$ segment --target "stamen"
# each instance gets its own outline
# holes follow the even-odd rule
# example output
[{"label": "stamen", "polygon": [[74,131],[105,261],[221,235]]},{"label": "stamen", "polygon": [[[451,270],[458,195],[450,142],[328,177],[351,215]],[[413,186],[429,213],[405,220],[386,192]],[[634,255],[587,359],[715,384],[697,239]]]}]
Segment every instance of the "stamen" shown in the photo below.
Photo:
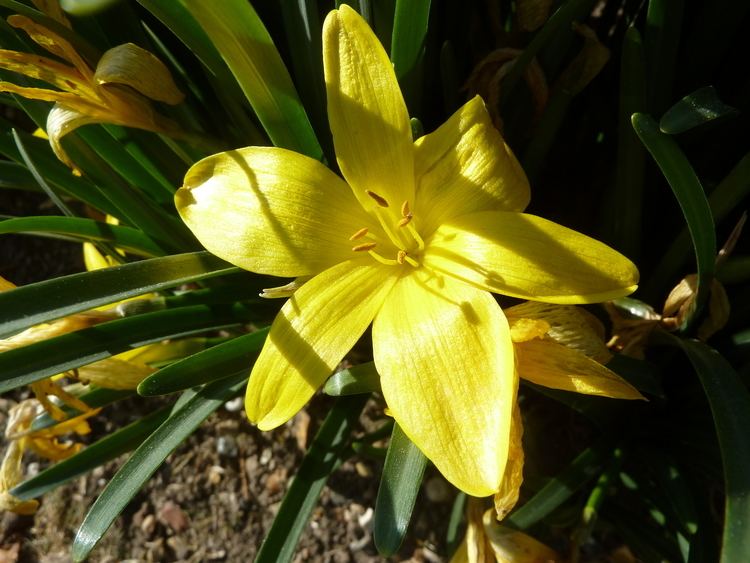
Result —
[{"label": "stamen", "polygon": [[389,265],[394,266],[399,264],[396,260],[390,259],[385,258],[372,250],[367,253],[371,254],[369,255],[379,262],[385,265]]},{"label": "stamen", "polygon": [[353,241],[361,238],[367,235],[369,230],[367,227],[363,227],[353,234],[348,240]]},{"label": "stamen", "polygon": [[406,251],[402,250],[399,250],[397,254],[397,259],[396,259],[398,263],[403,265],[405,259],[407,255]]},{"label": "stamen", "polygon": [[411,222],[413,216],[409,215],[402,218],[398,223],[398,227],[403,227],[407,225]]},{"label": "stamen", "polygon": [[412,224],[408,224],[407,227],[410,233],[414,238],[418,245],[418,250],[423,250],[425,246],[424,242],[420,235],[418,233],[414,226]]},{"label": "stamen", "polygon": [[370,251],[377,246],[377,243],[371,242],[373,243],[364,243],[353,247],[352,249],[355,253],[356,252]]},{"label": "stamen", "polygon": [[378,205],[382,207],[387,208],[389,207],[387,200],[378,194],[370,190],[366,190],[367,195],[371,197]]},{"label": "stamen", "polygon": [[393,231],[389,223],[389,218],[383,216],[384,212],[376,208],[374,212],[383,230],[392,243],[397,247],[403,247],[404,243],[398,235],[398,231]]},{"label": "stamen", "polygon": [[411,265],[412,267],[417,268],[419,267],[419,263],[415,260],[408,256],[405,256],[404,259],[407,263]]},{"label": "stamen", "polygon": [[408,201],[404,201],[402,204],[401,209],[401,213],[403,217],[411,217],[410,209]]}]

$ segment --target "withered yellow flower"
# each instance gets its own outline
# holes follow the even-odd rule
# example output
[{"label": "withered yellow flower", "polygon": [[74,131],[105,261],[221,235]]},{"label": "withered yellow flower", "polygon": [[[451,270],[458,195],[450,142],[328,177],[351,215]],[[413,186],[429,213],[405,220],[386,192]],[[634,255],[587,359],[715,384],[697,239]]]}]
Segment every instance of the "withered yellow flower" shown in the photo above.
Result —
[{"label": "withered yellow flower", "polygon": [[508,456],[511,422],[518,382],[509,322],[490,292],[555,303],[590,303],[629,294],[637,287],[638,271],[629,260],[600,242],[539,217],[522,213],[529,200],[529,185],[523,171],[493,125],[480,97],[472,99],[435,131],[413,142],[407,110],[388,56],[364,20],[346,4],[326,17],[323,34],[325,78],[329,117],[338,163],[346,182],[317,161],[281,148],[253,147],[217,154],[193,165],[175,199],[182,218],[209,251],[249,271],[284,277],[311,278],[295,291],[277,316],[249,379],[246,397],[247,416],[265,431],[288,421],[310,398],[372,322],[375,362],[388,408],[408,436],[453,484],[470,494],[483,497],[499,491]]},{"label": "withered yellow flower", "polygon": [[33,41],[58,59],[0,49],[0,68],[19,73],[48,83],[58,90],[20,86],[7,82],[0,82],[0,90],[36,100],[56,102],[47,118],[46,130],[53,151],[60,160],[75,170],[75,166],[62,147],[60,141],[63,136],[84,125],[96,123],[116,124],[171,135],[180,135],[181,131],[177,124],[157,112],[149,100],[154,100],[170,104],[179,104],[184,97],[175,84],[167,67],[150,52],[130,43],[117,46],[105,52],[93,69],[69,41],[47,28],[22,15],[13,15],[8,18],[9,25],[25,31]]}]

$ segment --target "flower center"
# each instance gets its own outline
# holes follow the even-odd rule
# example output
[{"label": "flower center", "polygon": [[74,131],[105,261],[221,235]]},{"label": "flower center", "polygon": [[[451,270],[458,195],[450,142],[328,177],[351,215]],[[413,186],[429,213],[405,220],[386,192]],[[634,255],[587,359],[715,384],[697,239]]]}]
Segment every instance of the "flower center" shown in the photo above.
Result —
[{"label": "flower center", "polygon": [[[363,241],[351,248],[355,252],[366,252],[380,263],[395,266],[406,264],[416,268],[420,265],[416,259],[424,248],[424,242],[412,222],[413,217],[408,200],[402,203],[399,216],[393,217],[396,215],[386,199],[374,192],[367,190],[367,194],[376,204],[373,209],[373,213],[383,230],[387,241],[375,234],[370,232],[366,227],[359,230],[350,237],[350,241]],[[395,249],[395,254],[392,259],[375,250],[380,246],[389,246],[388,241]]]}]

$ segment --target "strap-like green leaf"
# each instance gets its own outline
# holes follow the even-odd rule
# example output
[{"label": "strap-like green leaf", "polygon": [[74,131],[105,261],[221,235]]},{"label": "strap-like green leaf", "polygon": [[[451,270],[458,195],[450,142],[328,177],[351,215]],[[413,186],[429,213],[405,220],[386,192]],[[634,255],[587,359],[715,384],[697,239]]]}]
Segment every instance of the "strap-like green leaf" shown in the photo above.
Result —
[{"label": "strap-like green leaf", "polygon": [[103,359],[124,351],[169,338],[176,338],[212,329],[222,328],[236,324],[248,319],[247,311],[241,306],[213,305],[196,305],[196,306],[153,312],[112,321],[38,342],[19,348],[0,353],[0,393],[5,391]]},{"label": "strap-like green leaf", "polygon": [[268,333],[268,327],[255,332],[235,338],[228,342],[220,344],[174,363],[156,372],[142,381],[138,387],[138,393],[143,396],[165,395],[240,373],[248,374],[254,360],[262,346]]},{"label": "strap-like green leaf", "polygon": [[0,293],[0,337],[6,337],[34,325],[146,293],[240,270],[205,251],[157,258],[96,271],[70,275],[26,286]]},{"label": "strap-like green leaf", "polygon": [[661,118],[659,124],[661,131],[668,134],[678,134],[720,118],[725,118],[740,113],[736,109],[723,103],[719,97],[717,92],[713,86],[708,86],[699,89],[685,96],[670,108]]},{"label": "strap-like green leaf", "polygon": [[413,114],[417,109],[421,94],[422,80],[422,61],[428,28],[431,0],[397,0],[395,10],[390,55],[393,66],[408,105]]},{"label": "strap-like green leaf", "polygon": [[41,234],[50,233],[82,241],[101,241],[108,242],[124,251],[143,256],[160,256],[164,252],[140,231],[129,227],[117,226],[90,219],[58,216],[36,216],[8,219],[0,222],[0,234],[14,233],[23,234]]},{"label": "strap-like green leaf", "polygon": [[275,145],[302,153],[318,160],[322,158],[322,152],[288,72],[269,34],[252,6],[244,0],[222,0],[220,9],[201,0],[181,0],[211,39],[237,80],[263,126]]},{"label": "strap-like green leaf", "polygon": [[721,563],[731,563],[750,560],[750,535],[747,530],[750,525],[750,472],[750,438],[748,432],[750,425],[750,394],[735,370],[719,353],[701,342],[675,338],[693,365],[706,394],[713,416],[723,461],[726,499],[721,558]]},{"label": "strap-like green leaf", "polygon": [[402,543],[408,527],[427,463],[427,459],[403,432],[398,424],[394,424],[393,431],[387,454],[376,501],[373,532],[375,545],[380,554],[387,557],[397,552]]},{"label": "strap-like green leaf", "polygon": [[374,362],[367,363],[358,365],[342,370],[332,375],[326,382],[323,389],[324,393],[333,396],[339,396],[361,394],[367,394],[380,390],[380,382],[379,375],[375,368]]},{"label": "strap-like green leaf", "polygon": [[135,448],[166,419],[170,411],[169,407],[165,407],[154,412],[107,436],[88,446],[83,450],[73,456],[50,467],[12,489],[11,494],[23,500],[27,500],[38,497],[95,468]]},{"label": "strap-like green leaf", "polygon": [[206,386],[177,410],[152,434],[143,442],[112,479],[108,485],[89,510],[75,537],[71,551],[72,559],[77,562],[84,560],[99,541],[115,519],[145,483],[170,454],[212,413],[224,403],[237,395],[245,385],[246,377],[227,379]]},{"label": "strap-like green leaf", "polygon": [[298,540],[306,525],[329,476],[345,458],[345,446],[353,427],[356,423],[367,400],[367,395],[348,398],[340,398],[330,411],[315,437],[302,462],[300,468],[283,500],[273,524],[264,541],[256,558],[256,563],[284,563],[292,560]]}]

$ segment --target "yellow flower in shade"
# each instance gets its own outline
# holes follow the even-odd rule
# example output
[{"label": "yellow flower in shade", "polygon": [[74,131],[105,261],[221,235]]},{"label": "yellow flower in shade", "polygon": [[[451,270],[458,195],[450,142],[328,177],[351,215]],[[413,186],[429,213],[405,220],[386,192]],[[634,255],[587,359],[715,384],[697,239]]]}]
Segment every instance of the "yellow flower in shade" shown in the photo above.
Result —
[{"label": "yellow flower in shade", "polygon": [[249,271],[284,277],[310,277],[281,308],[250,377],[246,397],[247,417],[265,431],[288,421],[312,396],[371,323],[375,362],[388,408],[409,437],[453,484],[470,494],[484,497],[499,490],[508,455],[510,424],[518,385],[509,323],[490,292],[556,303],[588,303],[630,294],[636,287],[638,274],[634,264],[604,244],[539,217],[521,213],[529,201],[529,186],[522,170],[491,122],[480,97],[469,101],[436,131],[413,142],[407,110],[388,57],[368,25],[352,9],[344,5],[327,16],[323,32],[325,77],[329,117],[338,163],[346,182],[317,161],[281,148],[253,147],[217,154],[193,165],[175,199],[182,218],[209,251]]},{"label": "yellow flower in shade", "polygon": [[19,73],[52,84],[57,90],[20,86],[7,82],[0,82],[0,90],[36,100],[56,102],[47,119],[47,133],[52,148],[58,158],[75,170],[74,165],[61,146],[60,139],[80,126],[96,123],[108,123],[179,136],[182,130],[172,121],[155,111],[149,99],[171,104],[178,104],[185,98],[174,83],[168,69],[151,53],[129,42],[106,51],[93,69],[67,40],[43,26],[24,16],[14,14],[8,18],[9,25],[26,31],[32,40],[59,59],[0,49],[0,68]]}]

